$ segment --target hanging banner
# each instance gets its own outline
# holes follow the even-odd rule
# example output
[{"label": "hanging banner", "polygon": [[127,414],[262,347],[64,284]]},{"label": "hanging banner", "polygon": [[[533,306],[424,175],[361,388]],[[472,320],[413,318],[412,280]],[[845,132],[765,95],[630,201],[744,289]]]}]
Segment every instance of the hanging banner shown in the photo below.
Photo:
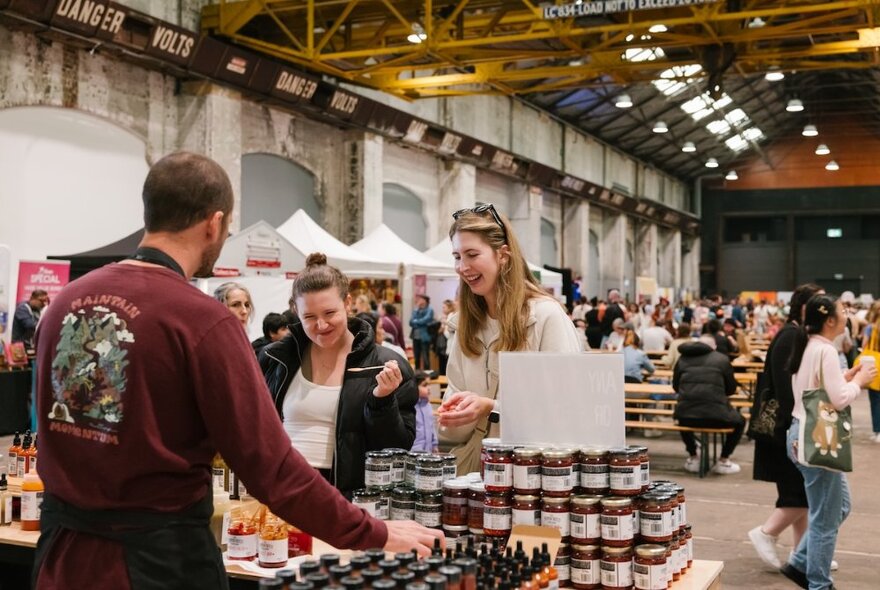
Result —
[{"label": "hanging banner", "polygon": [[[10,269],[11,251],[9,247],[5,245],[0,245],[0,340],[8,340],[8,331],[12,330],[6,326],[11,325],[11,320],[9,311],[14,308],[15,302],[10,301]],[[1,349],[3,344],[0,344]]]},{"label": "hanging banner", "polygon": [[548,20],[603,15],[630,11],[673,8],[702,5],[716,2],[719,0],[595,0],[597,1],[575,2],[558,5],[545,4],[541,6],[543,19]]},{"label": "hanging banner", "polygon": [[19,266],[17,295],[15,300],[15,304],[28,300],[32,292],[39,289],[47,291],[50,301],[69,283],[70,261],[20,261]]},{"label": "hanging banner", "polygon": [[423,274],[414,274],[412,277],[414,295],[427,295],[427,275]]}]

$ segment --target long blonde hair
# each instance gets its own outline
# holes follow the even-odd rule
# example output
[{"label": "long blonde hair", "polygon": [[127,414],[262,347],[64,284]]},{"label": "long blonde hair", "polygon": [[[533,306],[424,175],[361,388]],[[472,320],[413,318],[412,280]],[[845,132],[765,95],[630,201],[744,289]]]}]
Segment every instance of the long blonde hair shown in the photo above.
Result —
[{"label": "long blonde hair", "polygon": [[[500,336],[494,348],[497,351],[515,351],[525,349],[527,344],[527,325],[530,313],[529,299],[549,296],[542,289],[528,267],[517,239],[507,218],[501,214],[497,214],[503,227],[496,222],[489,211],[481,213],[465,212],[454,220],[449,232],[450,240],[456,233],[465,232],[474,233],[497,253],[505,244],[509,248],[509,258],[506,264],[501,264],[495,285],[496,297],[496,318],[500,327]],[[488,307],[484,297],[474,294],[464,280],[460,280],[459,295],[459,315],[457,338],[465,357],[478,357],[483,350],[476,336],[488,317]]]}]

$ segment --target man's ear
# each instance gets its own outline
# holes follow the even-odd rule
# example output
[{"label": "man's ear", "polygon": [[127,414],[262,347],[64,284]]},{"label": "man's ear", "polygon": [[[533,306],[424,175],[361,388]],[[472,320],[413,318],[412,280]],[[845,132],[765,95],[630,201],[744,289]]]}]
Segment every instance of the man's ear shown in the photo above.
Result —
[{"label": "man's ear", "polygon": [[221,234],[225,238],[224,234],[228,231],[230,215],[229,216],[221,211],[216,211],[207,218],[206,231],[208,237],[211,241],[215,241]]}]

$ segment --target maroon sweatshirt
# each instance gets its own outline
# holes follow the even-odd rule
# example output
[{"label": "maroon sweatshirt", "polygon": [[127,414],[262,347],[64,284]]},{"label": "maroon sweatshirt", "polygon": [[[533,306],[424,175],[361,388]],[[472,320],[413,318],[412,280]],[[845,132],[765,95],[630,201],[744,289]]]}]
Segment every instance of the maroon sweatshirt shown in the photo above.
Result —
[{"label": "maroon sweatshirt", "polygon": [[[94,271],[67,286],[44,311],[37,335],[38,367],[37,385],[40,455],[39,471],[47,492],[81,509],[179,511],[210,494],[212,458],[217,451],[247,486],[248,491],[286,521],[339,548],[383,547],[388,536],[385,526],[348,502],[294,450],[279,420],[245,332],[226,307],[197,290],[176,273],[164,268],[116,264]],[[65,531],[41,573],[40,587],[96,587],[96,572],[107,571],[114,561],[122,567],[120,546],[98,538]]]}]

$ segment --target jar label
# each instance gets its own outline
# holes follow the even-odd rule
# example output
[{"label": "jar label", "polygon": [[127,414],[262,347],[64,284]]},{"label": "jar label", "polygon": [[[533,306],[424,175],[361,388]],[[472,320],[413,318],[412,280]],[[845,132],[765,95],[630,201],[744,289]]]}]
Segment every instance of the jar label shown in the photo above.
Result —
[{"label": "jar label", "polygon": [[640,463],[641,483],[642,487],[650,485],[650,475],[649,462]]},{"label": "jar label", "polygon": [[676,530],[683,524],[679,522],[679,511],[677,506],[674,506],[671,511],[671,515],[672,525],[673,530]]},{"label": "jar label", "polygon": [[640,467],[632,466],[610,466],[610,487],[615,490],[641,490],[641,474],[637,471]]},{"label": "jar label", "polygon": [[43,499],[43,491],[27,491],[21,493],[21,521],[40,521],[41,507]]},{"label": "jar label", "polygon": [[632,527],[634,534],[639,532],[641,527],[640,520],[640,510],[633,510],[632,521]]},{"label": "jar label", "polygon": [[512,524],[515,525],[519,524],[539,526],[542,524],[541,517],[541,512],[538,510],[524,510],[512,509]]},{"label": "jar label", "polygon": [[513,465],[509,463],[490,463],[486,462],[484,470],[484,482],[486,486],[509,487],[513,487]]},{"label": "jar label", "polygon": [[228,545],[228,536],[229,538],[228,530],[231,524],[232,512],[228,511],[224,513],[222,522],[221,545]]},{"label": "jar label", "polygon": [[417,506],[414,515],[414,521],[428,528],[439,528],[441,525],[441,511],[440,507],[433,509],[422,509]]},{"label": "jar label", "polygon": [[679,520],[680,526],[688,524],[686,504],[684,501],[679,504]]},{"label": "jar label", "polygon": [[442,490],[443,476],[442,469],[434,469],[430,470],[417,470],[415,474],[414,483],[416,490],[421,491],[431,491]]},{"label": "jar label", "polygon": [[642,536],[651,537],[671,537],[673,531],[671,519],[671,512],[650,512],[640,511],[640,531]]},{"label": "jar label", "polygon": [[406,478],[406,472],[404,463],[399,464],[395,463],[392,467],[391,474],[391,478],[394,483],[403,483]]},{"label": "jar label", "polygon": [[460,506],[467,505],[469,501],[465,498],[458,498],[447,496],[443,496],[443,503],[449,505],[453,505]]},{"label": "jar label", "polygon": [[363,502],[353,501],[354,505],[361,508],[371,516],[376,518],[378,511],[378,501],[373,501]]},{"label": "jar label", "polygon": [[581,487],[596,489],[606,489],[610,486],[609,469],[608,464],[600,465],[581,464],[580,483]]},{"label": "jar label", "polygon": [[602,581],[600,570],[600,559],[590,560],[582,560],[573,558],[571,562],[571,569],[570,574],[572,583],[580,585],[591,585],[600,584]]},{"label": "jar label", "polygon": [[544,467],[542,471],[542,486],[545,491],[568,491],[572,489],[573,485],[572,468],[568,467],[555,468],[553,467]]},{"label": "jar label", "polygon": [[226,487],[227,485],[226,470],[222,468],[213,468],[212,473],[213,485],[214,489],[221,491],[228,491]]},{"label": "jar label", "polygon": [[228,557],[231,559],[252,559],[257,556],[257,549],[258,538],[256,533],[248,535],[229,535],[228,542]]},{"label": "jar label", "polygon": [[645,565],[635,563],[633,567],[633,576],[636,590],[666,590],[668,578],[667,564]]},{"label": "jar label", "polygon": [[563,512],[559,513],[543,511],[542,509],[541,514],[541,525],[558,529],[563,539],[570,536],[570,517],[569,512]]},{"label": "jar label", "polygon": [[11,524],[13,519],[12,516],[13,512],[12,503],[12,496],[8,495],[3,501],[3,505],[0,510],[2,513],[2,520],[0,520],[0,525],[4,525]]},{"label": "jar label", "polygon": [[585,540],[598,539],[601,537],[600,514],[581,514],[571,513],[570,519],[571,523],[571,535],[574,539]]},{"label": "jar label", "polygon": [[514,466],[513,471],[513,487],[520,490],[537,490],[541,489],[541,465],[533,466]]},{"label": "jar label", "polygon": [[607,540],[630,540],[634,538],[633,519],[631,515],[616,516],[606,515],[600,516],[601,530],[601,538]]},{"label": "jar label", "polygon": [[383,487],[392,485],[393,481],[392,482],[391,464],[375,464],[367,463],[365,466],[365,483],[367,487]]},{"label": "jar label", "polygon": [[446,480],[453,479],[457,476],[456,467],[453,463],[453,465],[443,466],[443,479]]},{"label": "jar label", "polygon": [[687,568],[687,557],[685,548],[680,547],[674,551],[674,555],[677,557],[677,561],[675,565],[676,571],[680,572]]},{"label": "jar label", "polygon": [[686,542],[686,547],[687,561],[692,562],[694,558],[694,554],[693,539],[689,537]]},{"label": "jar label", "polygon": [[375,517],[381,520],[388,520],[390,515],[390,499],[387,497],[380,497],[379,501],[376,504],[376,512]]},{"label": "jar label", "polygon": [[483,530],[503,531],[511,530],[512,510],[510,507],[496,507],[484,506],[483,519]]},{"label": "jar label", "polygon": [[288,559],[288,539],[286,536],[284,539],[276,540],[268,540],[260,539],[258,546],[258,560],[263,563],[286,563]]},{"label": "jar label", "polygon": [[601,585],[615,588],[626,588],[633,585],[633,562],[630,560],[620,563],[601,560],[600,566],[601,570]]},{"label": "jar label", "polygon": [[390,520],[414,520],[414,506],[413,502],[408,505],[395,506],[393,502],[390,511]]},{"label": "jar label", "polygon": [[561,582],[569,581],[571,575],[570,570],[570,566],[566,564],[564,565],[557,563],[553,565],[556,569],[558,574],[558,580]]}]

